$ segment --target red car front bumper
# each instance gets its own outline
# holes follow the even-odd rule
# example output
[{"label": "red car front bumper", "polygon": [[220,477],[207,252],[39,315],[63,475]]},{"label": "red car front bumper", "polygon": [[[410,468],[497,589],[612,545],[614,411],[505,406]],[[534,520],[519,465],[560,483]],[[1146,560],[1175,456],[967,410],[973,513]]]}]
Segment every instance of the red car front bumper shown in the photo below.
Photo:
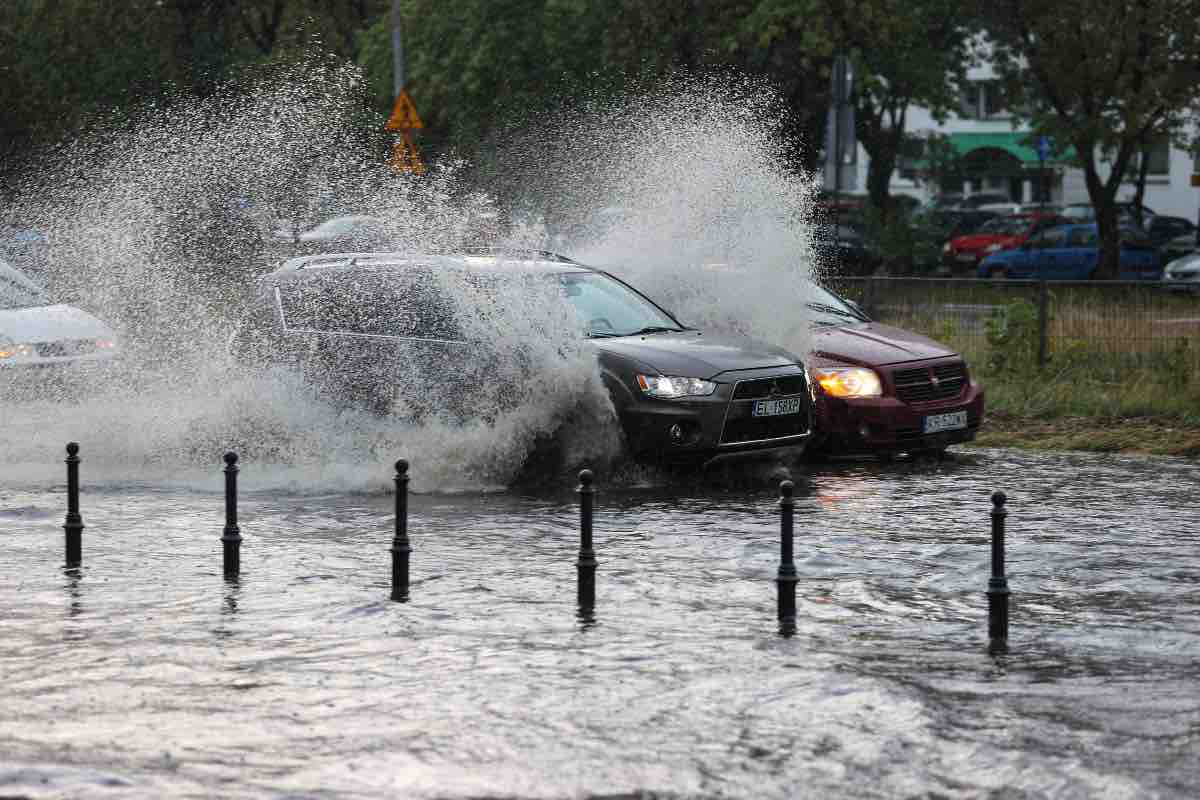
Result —
[{"label": "red car front bumper", "polygon": [[[832,454],[887,454],[901,452],[941,451],[949,445],[974,440],[984,416],[984,390],[974,381],[969,379],[955,397],[931,399],[903,399],[897,395],[895,372],[880,370],[884,385],[884,396],[871,398],[834,398],[818,389],[814,413],[814,428],[817,434],[809,449]],[[918,372],[922,367],[902,366],[908,372]],[[954,427],[937,429],[948,424]],[[959,415],[965,412],[965,420]]]}]

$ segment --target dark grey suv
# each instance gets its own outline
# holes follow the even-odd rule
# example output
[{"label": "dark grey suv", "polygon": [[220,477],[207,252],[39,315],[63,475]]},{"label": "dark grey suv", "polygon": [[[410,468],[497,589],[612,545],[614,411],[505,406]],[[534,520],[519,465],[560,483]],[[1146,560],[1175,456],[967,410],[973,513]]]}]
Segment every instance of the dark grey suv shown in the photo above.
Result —
[{"label": "dark grey suv", "polygon": [[[502,345],[505,331],[463,322],[504,316],[461,306],[513,291],[545,291],[546,303],[559,303],[596,354],[599,371],[619,419],[630,454],[643,460],[702,463],[730,456],[771,454],[799,455],[811,432],[812,393],[802,360],[786,350],[744,337],[713,334],[687,327],[635,289],[610,274],[551,254],[446,256],[371,253],[313,256],[293,259],[258,281],[256,302],[231,341],[232,350],[241,360],[294,365],[327,391],[384,413],[435,414],[460,418],[485,417],[498,407],[519,405],[537,386],[509,385],[493,376],[523,374],[532,384],[539,380],[539,364],[526,364],[525,371],[499,370],[530,355],[510,342]],[[446,276],[471,289],[466,298],[447,296]],[[447,373],[453,373],[453,390],[441,392]],[[487,388],[493,393],[483,400],[477,392]]]}]

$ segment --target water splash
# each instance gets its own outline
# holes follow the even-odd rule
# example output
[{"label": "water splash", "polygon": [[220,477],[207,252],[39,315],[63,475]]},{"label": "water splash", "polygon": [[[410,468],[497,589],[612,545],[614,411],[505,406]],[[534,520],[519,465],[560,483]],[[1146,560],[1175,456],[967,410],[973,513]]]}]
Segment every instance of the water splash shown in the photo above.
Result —
[{"label": "water splash", "polygon": [[771,89],[746,78],[680,76],[651,92],[591,105],[558,125],[554,163],[544,169],[560,187],[551,191],[556,242],[581,260],[610,269],[654,297],[691,325],[757,336],[805,354],[809,350],[808,321],[802,305],[817,263],[811,221],[816,184],[812,176],[790,164],[782,135],[787,113]]},{"label": "water splash", "polygon": [[[569,462],[611,460],[620,446],[615,420],[592,353],[565,307],[513,283],[486,296],[469,283],[442,275],[442,287],[455,299],[457,324],[494,343],[487,354],[407,377],[409,388],[442,402],[453,382],[441,380],[446,370],[477,376],[470,400],[487,412],[465,422],[436,415],[416,423],[345,407],[285,370],[247,368],[228,359],[226,343],[252,296],[253,283],[289,253],[288,229],[337,214],[367,213],[380,220],[394,249],[443,253],[482,243],[510,250],[556,247],[623,276],[693,324],[747,332],[804,350],[806,325],[780,311],[795,296],[813,253],[806,215],[813,185],[787,167],[770,125],[771,97],[759,87],[684,81],[638,101],[583,108],[531,143],[512,167],[523,193],[502,209],[492,188],[467,179],[468,165],[448,158],[421,180],[393,174],[385,167],[386,142],[366,139],[360,75],[350,66],[315,57],[300,66],[224,87],[207,99],[144,109],[135,118],[65,146],[55,169],[27,183],[11,214],[49,237],[39,277],[56,297],[88,309],[120,329],[126,359],[104,382],[91,377],[40,386],[32,396],[3,400],[10,477],[57,474],[57,454],[70,438],[83,442],[95,475],[124,480],[207,474],[225,449],[239,449],[247,466],[258,460],[260,484],[292,486],[311,480],[341,488],[386,489],[395,457],[413,461],[416,490],[507,486],[550,439]],[[519,404],[504,402],[514,386],[524,387]]]}]

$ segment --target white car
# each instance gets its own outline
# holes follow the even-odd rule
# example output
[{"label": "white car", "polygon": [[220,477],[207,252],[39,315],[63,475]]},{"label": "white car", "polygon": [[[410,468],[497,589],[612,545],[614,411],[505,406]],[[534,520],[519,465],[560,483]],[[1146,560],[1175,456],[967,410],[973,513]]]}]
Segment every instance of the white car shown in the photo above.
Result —
[{"label": "white car", "polygon": [[7,263],[0,261],[0,371],[32,367],[46,367],[76,365],[96,365],[113,360],[118,350],[117,336],[110,326],[82,309],[67,304],[52,304],[42,288]]},{"label": "white car", "polygon": [[1195,252],[1183,256],[1168,263],[1165,268],[1162,280],[1162,285],[1171,291],[1188,292],[1200,294],[1200,252]]}]

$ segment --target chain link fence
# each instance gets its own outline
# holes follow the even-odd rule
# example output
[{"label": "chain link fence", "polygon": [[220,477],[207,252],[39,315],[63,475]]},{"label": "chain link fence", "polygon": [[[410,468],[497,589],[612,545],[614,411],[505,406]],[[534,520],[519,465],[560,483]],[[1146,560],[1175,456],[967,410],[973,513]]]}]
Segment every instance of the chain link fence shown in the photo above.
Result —
[{"label": "chain link fence", "polygon": [[1195,372],[1200,366],[1200,296],[1172,293],[1153,283],[1118,281],[1042,281],[891,277],[873,276],[829,279],[829,287],[859,304],[868,315],[879,322],[918,332],[956,347],[973,363],[1002,368],[1004,359],[1046,367],[1094,367],[1116,376],[1163,365],[1173,370]]}]

